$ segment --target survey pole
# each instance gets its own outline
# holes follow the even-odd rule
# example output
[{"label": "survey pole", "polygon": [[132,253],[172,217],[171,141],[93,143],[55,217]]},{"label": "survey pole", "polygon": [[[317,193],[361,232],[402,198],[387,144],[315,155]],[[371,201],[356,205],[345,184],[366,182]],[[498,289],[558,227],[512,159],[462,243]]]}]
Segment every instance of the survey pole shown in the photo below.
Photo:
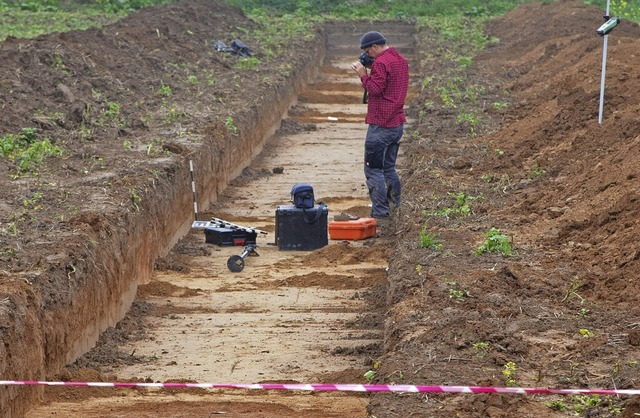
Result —
[{"label": "survey pole", "polygon": [[[599,108],[598,123],[602,124],[603,113],[604,101],[605,81],[606,69],[607,49],[608,43],[608,34],[604,34],[603,39],[603,54],[602,59],[601,82],[600,89]],[[605,15],[605,19],[609,19],[610,14],[610,0],[607,0],[606,10]]]}]

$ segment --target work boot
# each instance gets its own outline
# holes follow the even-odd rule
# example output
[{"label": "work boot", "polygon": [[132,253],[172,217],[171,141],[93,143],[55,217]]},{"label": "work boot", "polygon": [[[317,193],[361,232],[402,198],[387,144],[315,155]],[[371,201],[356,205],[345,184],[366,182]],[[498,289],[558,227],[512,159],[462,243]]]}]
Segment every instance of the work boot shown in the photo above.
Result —
[{"label": "work boot", "polygon": [[375,218],[376,222],[376,237],[385,237],[390,236],[393,228],[393,221],[391,217],[387,216],[388,217]]}]

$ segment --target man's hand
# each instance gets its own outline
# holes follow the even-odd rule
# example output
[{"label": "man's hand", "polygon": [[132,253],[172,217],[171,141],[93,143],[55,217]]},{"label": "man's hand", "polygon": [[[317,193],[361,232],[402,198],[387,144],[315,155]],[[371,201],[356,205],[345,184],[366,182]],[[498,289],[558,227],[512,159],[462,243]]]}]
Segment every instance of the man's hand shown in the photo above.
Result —
[{"label": "man's hand", "polygon": [[366,75],[366,68],[358,61],[351,63],[351,68],[357,73],[358,77],[363,77],[361,76]]}]

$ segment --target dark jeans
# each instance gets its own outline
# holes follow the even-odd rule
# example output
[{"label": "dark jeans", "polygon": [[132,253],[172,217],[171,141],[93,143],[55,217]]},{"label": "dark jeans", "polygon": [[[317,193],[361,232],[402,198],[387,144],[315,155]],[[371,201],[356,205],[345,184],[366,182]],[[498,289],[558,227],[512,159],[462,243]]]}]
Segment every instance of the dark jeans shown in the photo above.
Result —
[{"label": "dark jeans", "polygon": [[390,205],[398,206],[400,204],[401,186],[400,179],[395,165],[398,153],[400,140],[403,134],[403,125],[393,128],[384,128],[377,125],[369,125],[365,141],[365,162],[364,171],[372,205],[371,216],[375,218],[389,217]]}]

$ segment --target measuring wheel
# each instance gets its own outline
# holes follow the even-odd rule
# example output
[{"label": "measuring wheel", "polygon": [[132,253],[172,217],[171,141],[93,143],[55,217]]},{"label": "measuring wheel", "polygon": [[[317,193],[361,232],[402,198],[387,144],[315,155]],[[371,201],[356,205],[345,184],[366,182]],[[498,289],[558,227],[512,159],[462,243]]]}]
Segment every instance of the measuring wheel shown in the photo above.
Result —
[{"label": "measuring wheel", "polygon": [[246,247],[241,255],[234,255],[230,257],[227,261],[227,265],[228,269],[232,272],[241,272],[245,266],[244,258],[248,256],[260,256],[255,250],[257,246],[255,245],[249,245]]},{"label": "measuring wheel", "polygon": [[241,272],[243,269],[245,264],[244,261],[243,257],[238,255],[232,255],[227,261],[227,265],[228,269],[232,272]]}]

